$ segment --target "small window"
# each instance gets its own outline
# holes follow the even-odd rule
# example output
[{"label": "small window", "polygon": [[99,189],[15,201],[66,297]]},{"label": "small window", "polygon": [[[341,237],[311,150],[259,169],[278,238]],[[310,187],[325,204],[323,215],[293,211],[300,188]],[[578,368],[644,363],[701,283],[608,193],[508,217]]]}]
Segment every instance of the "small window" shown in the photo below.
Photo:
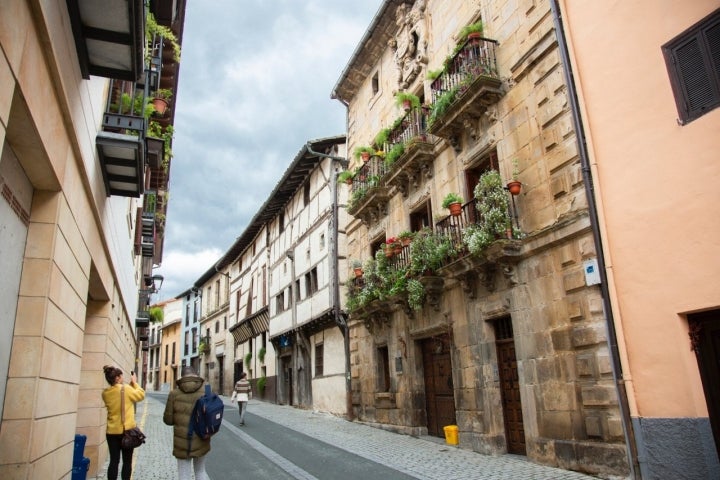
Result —
[{"label": "small window", "polygon": [[301,299],[301,293],[300,289],[301,283],[299,279],[296,279],[295,284],[295,298],[296,302],[299,302]]},{"label": "small window", "polygon": [[322,376],[324,371],[323,362],[324,348],[322,343],[315,345],[315,376]]},{"label": "small window", "polygon": [[281,233],[284,231],[285,227],[285,219],[284,212],[280,212],[278,217],[279,229],[279,233]]},{"label": "small window", "polygon": [[310,181],[307,181],[304,185],[303,190],[303,194],[304,206],[308,206],[310,202]]},{"label": "small window", "polygon": [[318,289],[318,281],[317,268],[313,268],[312,270],[305,275],[306,291],[306,295],[309,296],[313,295]]},{"label": "small window", "polygon": [[388,346],[382,346],[377,349],[377,361],[378,383],[378,392],[390,392],[390,380],[389,361]]},{"label": "small window", "polygon": [[430,227],[432,224],[432,212],[430,199],[424,203],[411,212],[410,217],[410,223],[411,231],[419,231],[426,227]]},{"label": "small window", "polygon": [[276,310],[279,314],[279,312],[283,312],[285,309],[284,291],[278,294],[276,298]]},{"label": "small window", "polygon": [[215,333],[219,333],[220,329],[220,323],[221,322],[217,321],[215,323]]},{"label": "small window", "polygon": [[707,113],[720,105],[720,8],[666,44],[662,47],[681,123],[685,124]]},{"label": "small window", "polygon": [[373,96],[377,95],[379,91],[379,72],[375,72],[375,73],[372,78],[372,90]]}]

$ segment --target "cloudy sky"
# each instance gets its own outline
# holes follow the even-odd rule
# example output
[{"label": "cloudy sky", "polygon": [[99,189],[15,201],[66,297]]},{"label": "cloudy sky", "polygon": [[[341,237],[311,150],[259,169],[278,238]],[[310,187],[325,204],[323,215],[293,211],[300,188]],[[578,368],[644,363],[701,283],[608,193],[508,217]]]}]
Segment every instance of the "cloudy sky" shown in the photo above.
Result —
[{"label": "cloudy sky", "polygon": [[267,198],[282,174],[306,141],[345,133],[345,108],[339,101],[330,99],[331,92],[383,0],[225,0],[203,1],[187,1],[178,95],[176,99],[175,128],[166,233],[162,266],[156,271],[166,278],[156,301],[171,298],[185,291],[224,254]]}]

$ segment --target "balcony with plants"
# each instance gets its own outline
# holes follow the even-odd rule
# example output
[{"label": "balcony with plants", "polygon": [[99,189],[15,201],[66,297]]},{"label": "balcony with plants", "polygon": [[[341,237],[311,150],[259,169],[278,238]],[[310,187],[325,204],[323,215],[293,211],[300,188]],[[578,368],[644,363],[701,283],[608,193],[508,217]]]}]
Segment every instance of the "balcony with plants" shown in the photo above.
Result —
[{"label": "balcony with plants", "polygon": [[477,119],[491,106],[497,103],[503,94],[502,82],[498,72],[496,56],[497,41],[482,37],[482,24],[478,22],[464,28],[460,33],[461,40],[453,51],[445,60],[441,69],[430,73],[432,102],[428,119],[428,129],[430,133],[450,140],[454,139],[464,127],[464,123],[468,117]]},{"label": "balcony with plants", "polygon": [[354,171],[349,170],[340,174],[339,181],[345,181],[351,184],[350,197],[348,204],[348,213],[371,225],[387,214],[387,202],[397,190],[406,196],[411,188],[417,188],[424,178],[431,178],[434,146],[426,131],[427,109],[420,106],[419,99],[413,95],[415,99],[403,115],[396,119],[391,126],[380,130],[373,141],[373,146],[361,146],[356,148],[354,153],[357,159],[362,158],[364,163]]},{"label": "balcony with plants", "polygon": [[362,159],[362,163],[353,173],[347,209],[348,213],[363,220],[367,224],[375,223],[382,216],[387,215],[387,203],[390,198],[389,189],[383,180],[387,169],[381,153],[368,146],[360,146],[355,149],[354,154],[357,159]]},{"label": "balcony with plants", "polygon": [[464,204],[456,194],[448,194],[444,207],[450,209],[451,204],[460,203],[460,209],[437,222],[433,229],[426,228],[418,232],[403,232],[397,237],[389,237],[382,248],[362,266],[362,274],[347,280],[347,310],[353,316],[362,320],[370,330],[389,322],[391,312],[401,307],[410,317],[427,304],[437,310],[446,277],[457,279],[469,295],[474,298],[474,279],[480,277],[488,290],[493,290],[495,272],[502,266],[504,274],[521,259],[522,234],[512,220],[517,220],[511,196],[503,185],[499,172],[492,170],[482,175],[474,190],[474,198]]},{"label": "balcony with plants", "polygon": [[434,141],[427,132],[427,122],[428,108],[420,105],[419,99],[415,95],[400,91],[396,96],[397,103],[410,101],[409,107],[405,110],[405,114],[398,118],[389,128],[381,130],[375,138],[375,143],[384,153],[387,174],[385,181],[387,185],[393,187],[407,197],[410,190],[419,186],[425,178],[432,178],[432,165],[434,158]]}]

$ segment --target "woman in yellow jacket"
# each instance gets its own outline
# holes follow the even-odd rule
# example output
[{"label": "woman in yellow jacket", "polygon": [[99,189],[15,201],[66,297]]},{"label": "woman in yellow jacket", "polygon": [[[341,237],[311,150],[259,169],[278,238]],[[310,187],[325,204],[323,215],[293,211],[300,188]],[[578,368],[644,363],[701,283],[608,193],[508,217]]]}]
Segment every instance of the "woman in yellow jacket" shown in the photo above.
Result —
[{"label": "woman in yellow jacket", "polygon": [[[121,480],[130,480],[132,472],[132,463],[133,449],[121,449],[121,442],[124,429],[130,429],[136,427],[134,402],[142,401],[145,397],[144,389],[137,384],[135,375],[132,371],[129,385],[123,385],[123,372],[118,368],[110,366],[103,367],[105,377],[110,386],[102,392],[102,397],[107,409],[107,423],[106,436],[110,458],[107,474],[107,480],[117,480],[120,457],[122,452],[122,464]],[[121,408],[121,393],[124,389],[124,401],[125,417],[124,424],[122,423]]]}]

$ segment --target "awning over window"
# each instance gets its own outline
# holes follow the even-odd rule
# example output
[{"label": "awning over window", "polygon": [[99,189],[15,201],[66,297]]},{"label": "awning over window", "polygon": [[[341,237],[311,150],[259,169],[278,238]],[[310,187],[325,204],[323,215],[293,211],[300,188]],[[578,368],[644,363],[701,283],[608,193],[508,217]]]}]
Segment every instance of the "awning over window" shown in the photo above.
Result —
[{"label": "awning over window", "polygon": [[259,335],[264,332],[268,331],[269,327],[269,317],[268,308],[265,307],[254,314],[247,317],[230,328],[229,330],[232,334],[237,345],[245,342],[254,337]]}]

